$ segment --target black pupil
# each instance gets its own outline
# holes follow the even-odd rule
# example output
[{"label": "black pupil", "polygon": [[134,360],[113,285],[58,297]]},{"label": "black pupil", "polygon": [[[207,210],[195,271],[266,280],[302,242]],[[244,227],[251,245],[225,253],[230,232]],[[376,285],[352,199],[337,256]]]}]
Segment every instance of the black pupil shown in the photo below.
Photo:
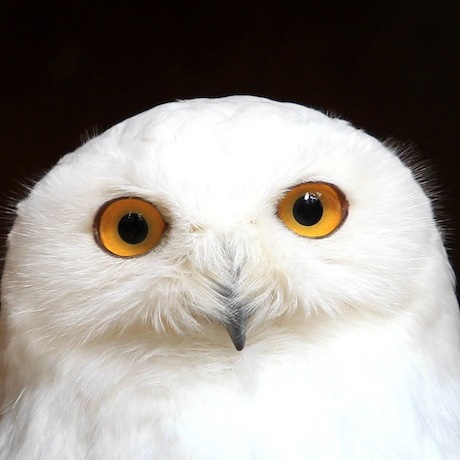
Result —
[{"label": "black pupil", "polygon": [[302,225],[307,226],[312,226],[316,224],[321,220],[323,213],[323,207],[321,203],[320,198],[315,194],[306,193],[305,195],[297,199],[294,204],[293,209],[293,215],[297,222]]},{"label": "black pupil", "polygon": [[148,227],[147,223],[141,214],[135,213],[130,213],[123,216],[120,220],[118,226],[118,232],[123,241],[130,244],[138,244],[144,241],[147,236],[148,232]]}]

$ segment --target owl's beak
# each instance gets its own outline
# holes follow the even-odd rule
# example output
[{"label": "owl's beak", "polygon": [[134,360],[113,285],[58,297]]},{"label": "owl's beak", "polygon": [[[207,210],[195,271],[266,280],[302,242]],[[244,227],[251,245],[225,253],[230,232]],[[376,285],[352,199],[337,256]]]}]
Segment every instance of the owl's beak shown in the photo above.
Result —
[{"label": "owl's beak", "polygon": [[[243,304],[237,297],[235,293],[236,280],[239,278],[239,270],[237,269],[231,272],[228,283],[221,283],[208,275],[207,277],[214,285],[214,289],[226,311],[226,317],[222,320],[237,351],[242,351],[245,345],[248,315],[247,314]],[[224,252],[229,252],[227,247],[224,245]],[[231,261],[232,257],[228,257]]]},{"label": "owl's beak", "polygon": [[227,330],[230,337],[237,351],[241,351],[245,346],[246,332],[246,318],[242,315],[238,315],[238,317],[230,319],[226,326]]}]

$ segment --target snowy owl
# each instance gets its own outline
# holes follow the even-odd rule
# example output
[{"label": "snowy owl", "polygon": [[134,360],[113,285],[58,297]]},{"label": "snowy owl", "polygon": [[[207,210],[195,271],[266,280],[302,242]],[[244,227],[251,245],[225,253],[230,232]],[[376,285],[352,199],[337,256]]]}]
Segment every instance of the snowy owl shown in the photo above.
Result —
[{"label": "snowy owl", "polygon": [[2,285],[2,358],[0,459],[298,460],[435,460],[460,458],[460,323],[453,276],[433,214],[432,199],[392,149],[346,122],[303,106],[248,96],[169,102],[118,124],[61,159],[20,204],[10,233]]}]

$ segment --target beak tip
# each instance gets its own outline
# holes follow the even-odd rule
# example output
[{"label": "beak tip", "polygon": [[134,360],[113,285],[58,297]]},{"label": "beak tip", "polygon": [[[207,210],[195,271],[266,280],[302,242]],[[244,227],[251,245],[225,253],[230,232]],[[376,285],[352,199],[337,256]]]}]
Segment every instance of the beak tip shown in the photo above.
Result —
[{"label": "beak tip", "polygon": [[245,341],[243,337],[243,340],[233,342],[235,347],[237,351],[242,351],[245,345]]},{"label": "beak tip", "polygon": [[246,335],[245,331],[239,326],[229,325],[228,327],[227,325],[227,330],[231,339],[233,344],[237,351],[242,351],[245,345]]}]

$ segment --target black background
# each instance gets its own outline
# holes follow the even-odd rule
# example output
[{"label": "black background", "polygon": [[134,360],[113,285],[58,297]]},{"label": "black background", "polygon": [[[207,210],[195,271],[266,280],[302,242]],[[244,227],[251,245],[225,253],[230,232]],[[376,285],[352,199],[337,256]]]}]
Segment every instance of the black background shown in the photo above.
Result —
[{"label": "black background", "polygon": [[[459,83],[460,38],[457,2],[423,1],[342,3],[297,1],[275,2],[187,2],[113,3],[32,2],[8,1],[1,6],[1,109],[0,164],[1,182],[0,199],[5,207],[23,194],[22,183],[39,178],[61,155],[78,147],[87,136],[104,130],[115,123],[160,103],[178,99],[206,96],[213,97],[234,94],[251,94],[300,103],[338,114],[380,139],[394,138],[415,150],[419,158],[429,161],[442,191],[440,202],[450,235],[447,241],[454,267],[459,267],[459,235],[460,223],[457,202],[460,192],[458,163]],[[5,234],[9,223],[6,216],[3,221]]]}]

